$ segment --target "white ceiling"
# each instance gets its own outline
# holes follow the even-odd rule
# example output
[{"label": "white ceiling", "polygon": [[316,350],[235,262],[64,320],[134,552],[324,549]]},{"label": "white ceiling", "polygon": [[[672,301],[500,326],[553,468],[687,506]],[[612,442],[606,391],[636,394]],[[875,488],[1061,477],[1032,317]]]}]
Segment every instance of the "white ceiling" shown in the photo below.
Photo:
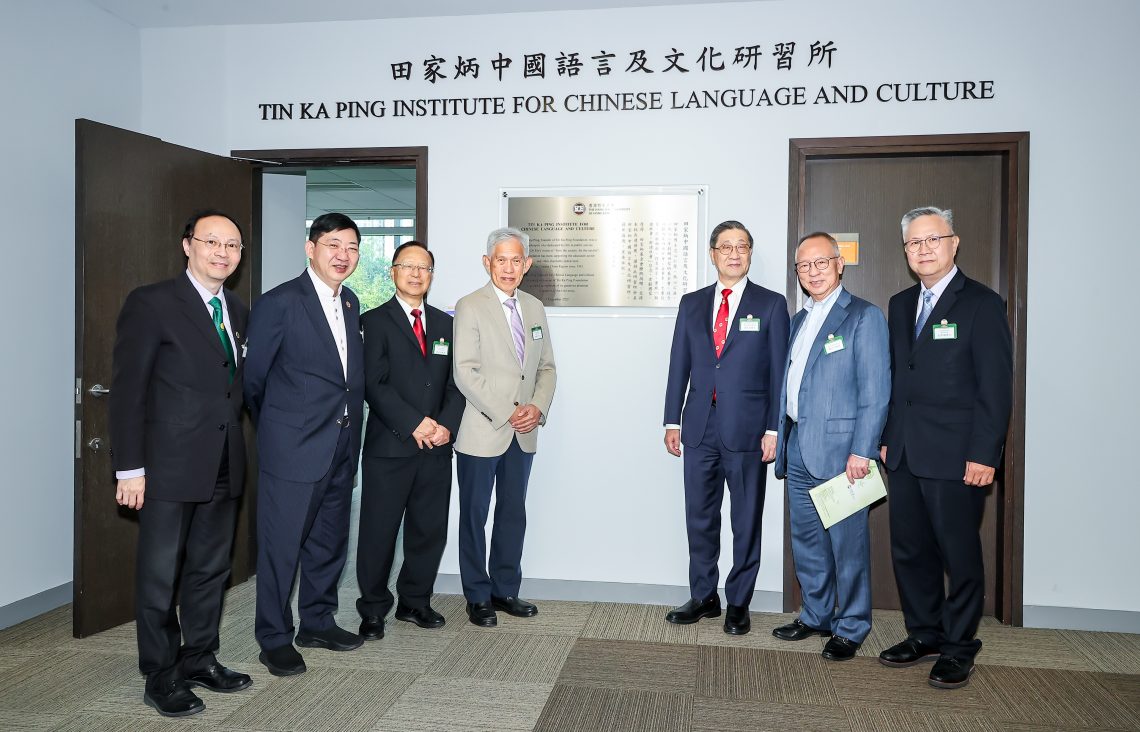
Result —
[{"label": "white ceiling", "polygon": [[415,168],[345,166],[336,168],[309,169],[306,173],[307,216],[310,220],[324,213],[335,211],[343,213],[355,219],[374,218],[413,217],[415,212]]},{"label": "white ceiling", "polygon": [[500,14],[504,13],[705,4],[721,2],[742,2],[747,0],[322,0],[318,2],[311,0],[88,0],[137,28],[185,26],[293,23],[327,21],[343,21],[396,18]]}]

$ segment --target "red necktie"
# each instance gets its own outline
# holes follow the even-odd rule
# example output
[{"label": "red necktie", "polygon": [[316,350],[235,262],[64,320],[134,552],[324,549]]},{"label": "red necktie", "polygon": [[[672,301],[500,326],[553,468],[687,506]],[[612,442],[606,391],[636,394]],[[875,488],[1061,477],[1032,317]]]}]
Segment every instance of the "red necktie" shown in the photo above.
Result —
[{"label": "red necktie", "polygon": [[727,323],[729,314],[729,307],[728,298],[733,290],[726,288],[721,291],[722,299],[716,318],[713,333],[714,346],[717,358],[721,355],[727,337],[728,327]]},{"label": "red necktie", "polygon": [[[727,336],[728,328],[727,323],[729,315],[729,307],[728,298],[733,290],[726,288],[721,291],[722,297],[721,303],[714,324],[713,335],[714,345],[716,356],[719,359],[724,347]],[[714,387],[713,398],[714,404],[716,400],[716,392]]]},{"label": "red necktie", "polygon": [[426,356],[426,342],[425,333],[421,318],[421,310],[412,308],[411,313],[414,319],[413,326],[413,331],[416,337],[420,347],[422,355]]}]

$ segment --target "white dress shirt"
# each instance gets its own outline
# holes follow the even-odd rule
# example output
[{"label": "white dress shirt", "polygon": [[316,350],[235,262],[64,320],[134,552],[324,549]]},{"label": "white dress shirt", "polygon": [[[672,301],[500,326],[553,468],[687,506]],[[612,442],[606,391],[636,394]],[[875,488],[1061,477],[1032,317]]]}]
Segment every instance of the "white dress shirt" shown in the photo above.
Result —
[{"label": "white dress shirt", "polygon": [[931,309],[933,310],[941,296],[951,281],[958,271],[956,264],[948,273],[931,287],[927,288],[925,285],[921,285],[915,313],[914,324],[917,325],[918,319],[921,313],[923,304],[923,293],[928,290],[932,292],[933,296],[931,300]]},{"label": "white dress shirt", "polygon": [[[222,309],[224,329],[234,351],[236,358],[237,349],[229,314],[228,307],[222,288],[215,294],[195,279],[188,268],[185,273],[191,283],[202,299],[209,316],[213,321],[213,309],[209,302],[212,298],[216,297],[220,300]],[[116,479],[127,479],[145,476],[145,466],[140,468],[116,471]]]},{"label": "white dress shirt", "polygon": [[335,292],[316,275],[309,266],[307,271],[313,283],[320,301],[321,307],[336,343],[345,379],[347,382],[347,333],[343,315],[343,306],[340,294],[340,288]]},{"label": "white dress shirt", "polygon": [[421,304],[417,306],[413,306],[404,301],[397,292],[396,299],[406,315],[410,324],[414,330],[415,319],[411,312],[414,309],[420,309],[420,320],[426,336],[427,329],[426,320],[426,305],[421,300]]},{"label": "white dress shirt", "polygon": [[804,310],[808,312],[797,334],[791,348],[787,380],[787,416],[794,422],[798,421],[798,398],[807,361],[810,355],[811,348],[827,317],[843,289],[841,284],[822,301],[817,302],[809,296],[804,304]]}]

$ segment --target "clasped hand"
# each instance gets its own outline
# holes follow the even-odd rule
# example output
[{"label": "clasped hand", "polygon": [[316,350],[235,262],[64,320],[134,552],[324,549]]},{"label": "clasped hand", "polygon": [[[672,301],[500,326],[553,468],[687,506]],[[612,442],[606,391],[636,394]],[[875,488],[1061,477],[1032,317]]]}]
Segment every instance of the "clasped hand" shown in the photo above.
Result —
[{"label": "clasped hand", "polygon": [[447,444],[450,440],[450,433],[448,429],[431,418],[425,416],[418,427],[413,431],[412,435],[418,445],[421,449],[425,448],[429,449]]}]

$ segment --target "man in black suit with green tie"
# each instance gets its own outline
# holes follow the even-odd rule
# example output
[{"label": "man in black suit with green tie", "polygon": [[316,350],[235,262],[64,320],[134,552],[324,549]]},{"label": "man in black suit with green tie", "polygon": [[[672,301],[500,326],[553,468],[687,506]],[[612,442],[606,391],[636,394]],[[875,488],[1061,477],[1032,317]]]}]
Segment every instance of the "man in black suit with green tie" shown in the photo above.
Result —
[{"label": "man in black suit with green tie", "polygon": [[217,210],[195,213],[185,225],[181,242],[188,269],[171,280],[140,287],[129,294],[118,317],[110,401],[110,425],[117,503],[138,511],[139,527],[136,578],[136,626],[140,670],[146,677],[144,701],[166,717],[186,716],[204,710],[204,703],[188,688],[193,685],[219,692],[235,692],[251,685],[250,676],[224,668],[215,657],[223,598],[230,569],[238,500],[243,488],[245,456],[241,426],[243,346],[248,309],[223,283],[237,269],[242,253],[242,233],[236,221]]},{"label": "man in black suit with green tie", "polygon": [[452,443],[466,403],[455,384],[452,372],[452,317],[425,302],[434,274],[435,257],[420,241],[408,241],[395,249],[391,274],[397,293],[387,302],[363,315],[365,394],[370,410],[363,451],[363,477],[357,567],[358,583],[362,593],[356,604],[362,619],[360,635],[369,641],[384,637],[384,620],[394,601],[388,585],[399,528],[403,520],[403,564],[397,582],[396,619],[411,622],[425,629],[443,626],[444,618],[430,606],[430,599],[446,539],[452,479]]}]

